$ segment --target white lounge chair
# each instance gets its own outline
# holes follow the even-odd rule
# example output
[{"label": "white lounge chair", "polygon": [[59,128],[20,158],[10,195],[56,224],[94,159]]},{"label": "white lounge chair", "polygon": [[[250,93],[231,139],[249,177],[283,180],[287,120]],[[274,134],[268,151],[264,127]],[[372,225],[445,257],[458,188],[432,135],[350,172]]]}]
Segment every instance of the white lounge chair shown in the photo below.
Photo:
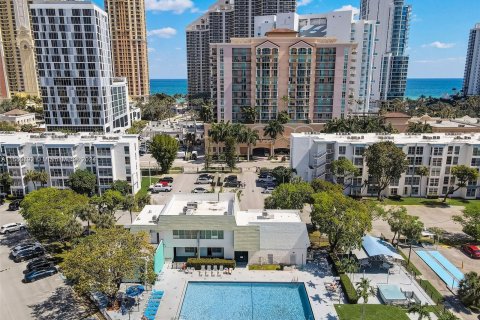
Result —
[{"label": "white lounge chair", "polygon": [[216,272],[218,277],[218,266],[216,265],[213,266],[212,277]]},{"label": "white lounge chair", "polygon": [[219,267],[218,274],[216,275],[221,276],[222,272],[223,270],[224,272],[224,268],[223,265],[220,265]]},{"label": "white lounge chair", "polygon": [[233,268],[229,268],[228,270],[228,274],[230,274],[231,275],[233,271]]},{"label": "white lounge chair", "polygon": [[207,277],[210,272],[211,274],[211,265],[207,265],[207,270],[206,275]]},{"label": "white lounge chair", "polygon": [[205,265],[201,265],[201,269],[200,269],[199,273],[200,277],[204,272],[205,270]]}]

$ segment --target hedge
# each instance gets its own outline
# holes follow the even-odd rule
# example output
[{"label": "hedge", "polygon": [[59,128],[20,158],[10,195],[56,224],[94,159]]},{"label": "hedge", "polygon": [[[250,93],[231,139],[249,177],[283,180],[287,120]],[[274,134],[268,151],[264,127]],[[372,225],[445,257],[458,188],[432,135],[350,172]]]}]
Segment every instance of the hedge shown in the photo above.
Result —
[{"label": "hedge", "polygon": [[432,299],[435,303],[443,303],[444,299],[444,297],[428,280],[420,279],[419,278],[418,282],[420,285],[425,291]]},{"label": "hedge", "polygon": [[253,265],[249,265],[249,270],[266,270],[270,271],[275,270],[282,270],[282,268],[280,265],[276,264],[266,264],[262,265],[254,264]]},{"label": "hedge", "polygon": [[210,266],[216,265],[218,266],[223,265],[224,268],[235,268],[236,264],[235,260],[220,259],[212,258],[189,258],[186,263],[187,267],[194,267],[196,270],[200,270],[202,265],[206,266],[208,265],[212,265]]},{"label": "hedge", "polygon": [[356,304],[358,301],[358,296],[356,291],[348,276],[345,274],[340,274],[340,282],[343,289],[346,295],[348,302],[352,304]]},{"label": "hedge", "polygon": [[344,271],[340,261],[338,257],[335,254],[331,253],[329,255],[333,263],[334,268],[336,272],[336,273],[340,275],[345,273],[345,271]]}]

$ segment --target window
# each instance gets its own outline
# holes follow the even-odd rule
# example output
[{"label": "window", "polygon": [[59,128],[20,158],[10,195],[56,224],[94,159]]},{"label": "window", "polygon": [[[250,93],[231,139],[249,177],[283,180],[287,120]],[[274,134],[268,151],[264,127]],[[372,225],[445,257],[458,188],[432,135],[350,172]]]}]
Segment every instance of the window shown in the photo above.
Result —
[{"label": "window", "polygon": [[438,167],[442,165],[442,158],[432,158],[432,166],[436,166]]},{"label": "window", "polygon": [[416,150],[416,154],[419,155],[423,155],[424,149],[424,147],[417,147]]},{"label": "window", "polygon": [[124,146],[124,153],[129,154],[130,150],[129,151],[129,146]]},{"label": "window", "polygon": [[441,156],[443,153],[443,147],[433,147],[432,150],[432,154],[436,156]]},{"label": "window", "polygon": [[212,253],[223,253],[223,248],[211,248]]},{"label": "window", "polygon": [[355,158],[354,161],[354,165],[363,165],[363,158]]},{"label": "window", "polygon": [[471,162],[471,166],[473,167],[477,167],[480,166],[480,158],[472,158]]},{"label": "window", "polygon": [[419,187],[412,187],[411,190],[411,194],[414,195],[418,195],[419,193]]},{"label": "window", "polygon": [[112,166],[112,160],[109,158],[98,158],[97,161],[98,166]]},{"label": "window", "polygon": [[431,178],[429,182],[429,185],[432,186],[438,186],[439,184],[439,178]]},{"label": "window", "polygon": [[195,251],[195,247],[185,247],[184,249],[185,253],[195,253],[196,249]]},{"label": "window", "polygon": [[365,147],[355,147],[355,155],[358,156],[363,156],[363,152],[364,154]]},{"label": "window", "polygon": [[408,155],[414,155],[415,153],[415,147],[408,147]]},{"label": "window", "polygon": [[430,176],[440,176],[441,170],[440,168],[433,168],[432,167]]},{"label": "window", "polygon": [[346,153],[346,146],[340,146],[339,149],[339,154],[345,155]]},{"label": "window", "polygon": [[472,188],[471,188],[467,189],[467,191],[466,196],[469,197],[475,197],[476,191],[476,189]]}]

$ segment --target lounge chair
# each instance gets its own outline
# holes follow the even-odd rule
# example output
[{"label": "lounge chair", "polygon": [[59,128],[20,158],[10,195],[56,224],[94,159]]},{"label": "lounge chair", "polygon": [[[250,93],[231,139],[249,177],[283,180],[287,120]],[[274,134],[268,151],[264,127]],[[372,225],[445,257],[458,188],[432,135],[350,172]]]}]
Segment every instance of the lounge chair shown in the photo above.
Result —
[{"label": "lounge chair", "polygon": [[231,275],[233,271],[233,268],[229,268],[228,270],[228,274],[230,274]]},{"label": "lounge chair", "polygon": [[200,276],[204,273],[205,269],[205,265],[201,265],[200,274],[199,272]]},{"label": "lounge chair", "polygon": [[207,265],[207,270],[206,275],[207,277],[210,272],[211,274],[212,268],[211,270],[211,265]]},{"label": "lounge chair", "polygon": [[221,276],[221,271],[223,270],[224,272],[224,268],[222,264],[221,266],[220,264],[218,272],[218,276]]},{"label": "lounge chair", "polygon": [[218,276],[218,267],[219,266],[215,265],[214,264],[212,272],[212,277],[216,272]]},{"label": "lounge chair", "polygon": [[228,268],[224,268],[223,272],[224,274],[228,274]]}]

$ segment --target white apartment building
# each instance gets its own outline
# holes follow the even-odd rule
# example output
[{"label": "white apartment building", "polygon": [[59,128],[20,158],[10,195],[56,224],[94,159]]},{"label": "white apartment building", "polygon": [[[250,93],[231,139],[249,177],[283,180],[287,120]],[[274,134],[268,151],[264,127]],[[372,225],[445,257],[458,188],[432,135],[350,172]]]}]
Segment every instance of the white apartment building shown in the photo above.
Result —
[{"label": "white apartment building", "polygon": [[32,27],[35,43],[41,94],[45,113],[45,122],[48,131],[58,131],[63,130],[87,132],[121,132],[130,126],[127,82],[125,78],[114,78],[111,53],[111,43],[108,18],[106,13],[90,1],[47,1],[39,0],[30,5],[31,11]]},{"label": "white apartment building", "polygon": [[[332,134],[309,133],[292,133],[291,138],[291,165],[296,171],[298,176],[307,181],[317,178],[334,181],[329,167],[332,161],[347,157],[360,171],[360,175],[351,181],[345,181],[345,185],[352,184],[345,190],[346,194],[367,196],[376,194],[376,189],[368,173],[368,169],[363,155],[365,150],[372,144],[384,141],[392,141],[403,150],[408,161],[408,168],[398,181],[393,181],[384,192],[385,196],[397,195],[408,196],[445,195],[450,186],[455,186],[455,178],[450,174],[452,166],[463,165],[480,168],[480,134],[439,133],[429,134]],[[452,196],[470,199],[479,198],[480,194],[477,190],[480,181],[469,182],[468,188],[462,188],[455,192]],[[427,166],[430,171],[428,176],[422,177],[416,174],[416,167]]]},{"label": "white apartment building", "polygon": [[185,261],[190,257],[200,257],[234,259],[238,262],[253,264],[275,264],[280,263],[302,265],[306,260],[307,249],[310,244],[305,223],[301,221],[298,210],[256,210],[240,211],[235,193],[210,194],[174,194],[170,201],[165,205],[150,205],[145,207],[130,227],[132,232],[145,231],[150,233],[152,243],[163,243],[165,259],[176,261]]},{"label": "white apartment building", "polygon": [[299,32],[299,37],[326,37],[335,38],[340,42],[351,42],[357,44],[357,55],[349,71],[354,77],[354,82],[351,86],[352,90],[352,94],[349,98],[350,102],[349,108],[351,113],[359,113],[368,112],[370,107],[370,98],[372,90],[373,76],[373,64],[376,33],[376,21],[364,20],[356,20],[353,11],[334,11],[326,13],[299,15],[295,13],[280,13],[276,15],[264,16],[255,17],[255,37],[264,37],[266,33],[276,29],[291,29]]},{"label": "white apartment building", "polygon": [[466,61],[465,71],[464,78],[463,91],[465,95],[480,95],[480,23],[477,23],[474,28],[470,30],[468,47]]},{"label": "white apartment building", "polygon": [[[34,190],[34,182],[25,182],[24,178],[28,170],[45,171],[50,175],[45,187],[68,188],[68,180],[70,175],[79,169],[86,169],[97,175],[97,183],[100,193],[109,188],[111,183],[116,180],[127,180],[131,185],[134,194],[141,188],[141,178],[139,160],[139,147],[137,135],[100,135],[89,133],[63,134],[57,133],[49,133],[35,134],[17,132],[13,133],[0,133],[0,172],[9,172],[13,179],[13,183],[11,187],[11,193],[16,196],[22,196],[29,192]],[[40,182],[35,182],[35,188],[41,187]],[[3,192],[7,190],[2,186]]]},{"label": "white apartment building", "polygon": [[0,114],[0,121],[6,121],[19,126],[29,124],[35,125],[36,123],[36,118],[35,113],[31,113],[23,110],[16,109]]}]

